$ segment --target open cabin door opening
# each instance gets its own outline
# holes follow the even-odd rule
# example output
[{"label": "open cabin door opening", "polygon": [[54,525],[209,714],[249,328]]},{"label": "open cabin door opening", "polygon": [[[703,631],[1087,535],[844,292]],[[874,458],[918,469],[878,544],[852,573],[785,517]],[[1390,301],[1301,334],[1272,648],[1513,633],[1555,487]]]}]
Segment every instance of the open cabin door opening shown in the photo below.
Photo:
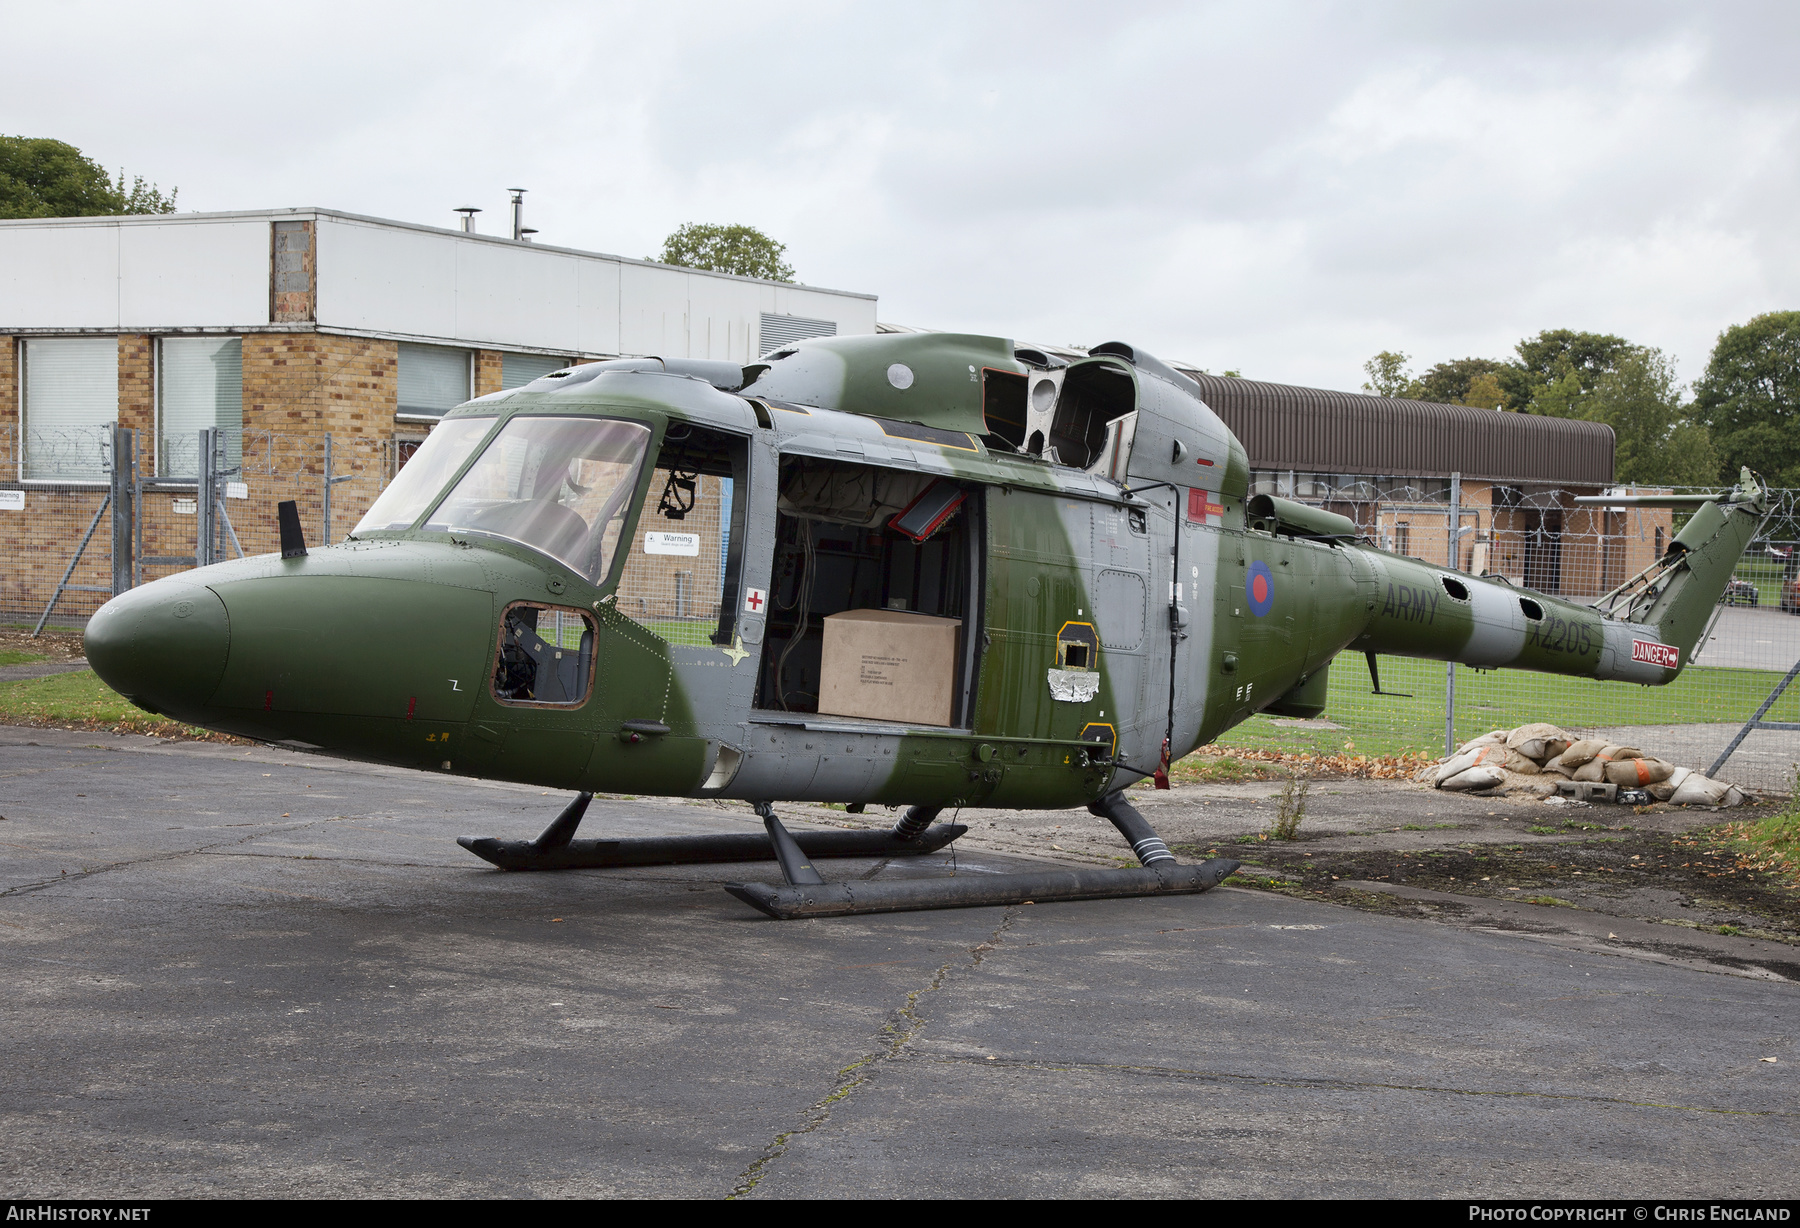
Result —
[{"label": "open cabin door opening", "polygon": [[780,460],[776,534],[764,645],[754,704],[760,710],[952,727],[966,725],[972,648],[966,633],[977,566],[981,491],[947,477],[832,459],[789,454]]}]

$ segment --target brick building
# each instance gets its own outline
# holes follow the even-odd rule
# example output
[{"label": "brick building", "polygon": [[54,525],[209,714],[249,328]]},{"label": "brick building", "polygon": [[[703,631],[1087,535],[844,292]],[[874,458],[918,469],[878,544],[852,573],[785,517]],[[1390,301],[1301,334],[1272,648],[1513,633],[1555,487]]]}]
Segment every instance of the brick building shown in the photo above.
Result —
[{"label": "brick building", "polygon": [[[0,559],[0,608],[17,616],[47,602],[91,520],[96,526],[58,610],[79,617],[103,598],[121,549],[138,580],[164,574],[195,554],[194,486],[200,428],[218,428],[225,468],[237,469],[224,534],[248,553],[273,548],[275,502],[296,499],[309,534],[341,538],[444,411],[472,397],[516,386],[573,362],[642,354],[750,362],[772,347],[801,337],[875,331],[875,296],[713,273],[518,240],[313,208],[228,213],[0,221]],[[115,425],[129,429],[139,490],[130,542],[113,542],[97,514],[110,489]]]}]

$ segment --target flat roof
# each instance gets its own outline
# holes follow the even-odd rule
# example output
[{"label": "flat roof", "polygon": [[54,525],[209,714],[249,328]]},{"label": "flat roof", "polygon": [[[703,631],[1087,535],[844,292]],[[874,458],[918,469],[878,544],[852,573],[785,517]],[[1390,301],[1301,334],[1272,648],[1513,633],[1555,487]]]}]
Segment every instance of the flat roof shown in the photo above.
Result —
[{"label": "flat roof", "polygon": [[158,214],[101,215],[69,218],[0,219],[0,230],[40,227],[74,227],[100,225],[146,226],[239,220],[293,220],[317,216],[388,228],[449,236],[460,241],[494,243],[513,249],[522,248],[663,269],[678,269],[684,273],[706,277],[878,301],[876,294],[823,287],[800,282],[784,282],[669,264],[659,261],[476,232],[468,232],[456,227],[440,227],[321,207],[288,208]]},{"label": "flat roof", "polygon": [[1318,389],[1206,374],[1189,369],[1182,371],[1200,385],[1204,399],[1245,445],[1252,468],[1361,475],[1442,476],[1459,471],[1463,478],[1518,484],[1605,486],[1613,482],[1615,435],[1610,427],[1602,423]]},{"label": "flat roof", "polygon": [[[765,350],[762,334],[770,316],[792,319],[802,335],[874,333],[877,296],[732,274],[313,207],[284,209],[0,221],[0,333],[25,336],[65,333],[319,332],[461,346],[593,357],[637,354],[752,362]],[[274,223],[306,222],[306,289],[283,287],[283,308],[276,310]],[[297,291],[304,307],[286,305]]]}]

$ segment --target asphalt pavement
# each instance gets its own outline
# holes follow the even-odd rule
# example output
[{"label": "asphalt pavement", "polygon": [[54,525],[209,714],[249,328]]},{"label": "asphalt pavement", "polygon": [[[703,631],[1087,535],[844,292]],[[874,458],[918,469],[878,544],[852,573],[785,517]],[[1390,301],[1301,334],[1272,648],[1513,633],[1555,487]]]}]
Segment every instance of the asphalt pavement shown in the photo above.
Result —
[{"label": "asphalt pavement", "polygon": [[32,662],[0,667],[0,683],[25,680],[81,671],[90,668],[85,660],[78,658],[73,660]]},{"label": "asphalt pavement", "polygon": [[1800,618],[1769,606],[1755,608],[1722,607],[1704,643],[1696,648],[1692,663],[1705,666],[1757,669],[1785,673],[1800,657]]},{"label": "asphalt pavement", "polygon": [[[0,730],[0,956],[9,985],[0,1020],[0,1182],[12,1197],[297,1196],[1476,1196],[1793,1197],[1800,1116],[1800,987],[1227,887],[1201,896],[780,922],[765,919],[719,889],[728,878],[776,879],[774,864],[508,875],[458,849],[456,835],[531,836],[555,814],[564,795],[254,749],[10,728]],[[582,836],[758,830],[747,807],[597,800]],[[974,845],[917,863],[822,862],[825,875],[986,873],[1044,863]]]}]

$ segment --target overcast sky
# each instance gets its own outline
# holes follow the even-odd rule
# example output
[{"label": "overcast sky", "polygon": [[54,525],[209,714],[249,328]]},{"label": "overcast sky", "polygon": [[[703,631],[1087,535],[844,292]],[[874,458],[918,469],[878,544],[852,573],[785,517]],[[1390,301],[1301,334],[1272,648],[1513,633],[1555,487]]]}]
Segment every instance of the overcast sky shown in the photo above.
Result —
[{"label": "overcast sky", "polygon": [[643,257],[683,221],[748,222],[785,242],[799,281],[879,294],[882,320],[1060,343],[1126,339],[1168,357],[1274,380],[1356,389],[1370,353],[1401,348],[1420,366],[1469,354],[1505,358],[1518,338],[1554,326],[1610,331],[1672,353],[1687,379],[1699,375],[1719,330],[1762,311],[1800,308],[1800,4],[1778,3],[1239,4],[426,4],[190,5],[36,4],[7,10],[8,69],[0,78],[0,132],[66,139],[103,163],[178,189],[184,211],[312,205],[448,226],[457,205],[482,205],[484,230],[503,230],[507,186],[522,185],[541,242]]}]

